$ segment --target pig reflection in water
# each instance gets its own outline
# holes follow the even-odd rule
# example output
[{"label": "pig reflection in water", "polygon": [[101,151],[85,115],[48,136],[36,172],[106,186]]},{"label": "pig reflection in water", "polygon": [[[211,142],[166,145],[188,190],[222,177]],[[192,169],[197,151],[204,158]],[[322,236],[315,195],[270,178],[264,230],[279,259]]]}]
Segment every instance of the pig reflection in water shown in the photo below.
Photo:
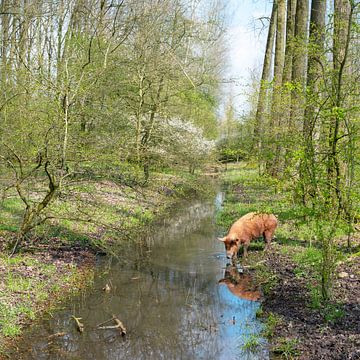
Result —
[{"label": "pig reflection in water", "polygon": [[256,301],[260,299],[261,295],[260,291],[256,288],[254,284],[250,275],[246,274],[240,274],[236,266],[227,263],[226,267],[224,277],[223,279],[219,280],[219,284],[225,284],[233,295],[239,298],[252,301]]}]

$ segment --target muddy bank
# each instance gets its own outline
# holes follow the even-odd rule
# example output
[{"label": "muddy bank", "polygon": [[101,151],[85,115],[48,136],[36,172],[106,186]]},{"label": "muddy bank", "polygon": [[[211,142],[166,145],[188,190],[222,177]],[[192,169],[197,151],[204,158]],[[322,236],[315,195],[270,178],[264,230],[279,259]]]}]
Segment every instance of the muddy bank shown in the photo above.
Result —
[{"label": "muddy bank", "polygon": [[[288,348],[289,355],[303,359],[320,359],[347,360],[360,359],[360,260],[359,256],[351,257],[346,263],[339,265],[336,271],[337,275],[346,274],[346,277],[336,279],[334,285],[333,309],[311,309],[313,300],[309,288],[311,279],[296,276],[297,265],[291,258],[282,251],[282,245],[274,244],[272,252],[263,256],[268,270],[277,277],[276,285],[268,293],[263,303],[263,309],[267,314],[271,313],[278,317],[279,321],[274,329],[271,339],[271,349],[274,355],[279,354],[286,355],[286,342],[294,345]],[[331,310],[333,319],[325,319]]]}]

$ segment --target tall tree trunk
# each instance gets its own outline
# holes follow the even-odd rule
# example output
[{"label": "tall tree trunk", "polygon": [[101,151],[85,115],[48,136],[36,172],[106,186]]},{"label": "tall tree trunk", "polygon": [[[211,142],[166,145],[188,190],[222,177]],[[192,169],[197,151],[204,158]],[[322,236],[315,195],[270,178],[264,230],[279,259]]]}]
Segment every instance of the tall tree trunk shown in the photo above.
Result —
[{"label": "tall tree trunk", "polygon": [[285,54],[285,34],[286,12],[286,4],[285,0],[277,0],[277,13],[276,36],[275,49],[274,70],[273,93],[270,122],[270,131],[273,135],[270,140],[276,143],[270,144],[268,158],[266,166],[267,172],[276,176],[278,165],[277,147],[278,148],[277,142],[280,128],[282,115],[281,112],[281,93]]},{"label": "tall tree trunk", "polygon": [[29,45],[30,45],[29,40],[29,32],[30,16],[30,5],[28,1],[29,0],[23,0],[23,14],[22,19],[20,25],[20,31],[18,49],[19,62],[18,66],[21,68],[23,65],[27,66],[27,60],[26,51],[30,48]]},{"label": "tall tree trunk", "polygon": [[[296,6],[297,0],[288,0],[287,3],[286,37],[285,59],[282,83],[282,92],[283,134],[284,132],[283,141],[287,144],[289,144],[292,133],[292,126],[290,117],[291,103],[291,86],[293,55],[295,27],[295,22]],[[280,157],[279,162],[280,169],[288,167],[290,158],[288,153],[289,145],[282,149],[278,146],[277,152],[278,152],[277,156]]]},{"label": "tall tree trunk", "polygon": [[308,0],[298,0],[296,8],[295,25],[295,31],[292,74],[292,81],[294,89],[292,93],[291,115],[292,123],[292,127],[301,128],[302,120],[305,108],[305,87],[306,75],[307,53],[308,25],[308,19],[309,7]]},{"label": "tall tree trunk", "polygon": [[10,22],[10,15],[8,14],[9,10],[9,5],[7,0],[1,0],[1,12],[3,13],[1,16],[1,65],[0,69],[1,73],[1,80],[4,85],[7,78],[7,68],[8,60],[9,44]]},{"label": "tall tree trunk", "polygon": [[307,195],[310,195],[311,199],[315,200],[316,185],[314,136],[319,102],[321,97],[319,86],[323,72],[321,65],[324,53],[325,27],[326,1],[322,0],[312,0],[311,7],[309,38],[309,48],[307,74],[307,93],[305,113],[303,125],[304,158],[301,165],[300,176],[300,182],[302,185],[302,200],[305,206],[307,202]]},{"label": "tall tree trunk", "polygon": [[334,0],[334,20],[333,43],[333,71],[331,101],[331,115],[328,136],[327,177],[328,186],[326,196],[325,210],[328,217],[332,224],[332,232],[323,243],[323,248],[322,291],[323,298],[326,302],[330,297],[330,292],[335,259],[334,258],[335,247],[334,242],[334,232],[340,218],[341,213],[344,209],[343,188],[343,168],[339,158],[339,148],[340,132],[347,115],[343,111],[344,101],[343,86],[351,34],[352,19],[354,7],[352,7],[349,0]]},{"label": "tall tree trunk", "polygon": [[268,92],[271,74],[271,67],[273,51],[275,34],[276,17],[277,9],[277,5],[276,1],[274,1],[271,14],[264,59],[261,80],[258,99],[257,109],[255,118],[254,131],[254,145],[255,145],[257,154],[259,155],[261,147],[262,146],[261,141],[263,134],[263,129],[265,122],[266,106],[268,99]]},{"label": "tall tree trunk", "polygon": [[341,179],[340,166],[337,149],[339,137],[340,128],[344,115],[340,109],[344,100],[342,91],[349,45],[351,25],[352,11],[349,0],[334,0],[334,21],[333,44],[333,72],[331,101],[332,103],[332,115],[330,123],[328,140],[329,144],[328,163],[327,167],[329,190],[330,194],[335,192],[335,197],[338,202],[339,211],[341,210],[342,204],[342,198],[340,186]]},{"label": "tall tree trunk", "polygon": [[295,22],[296,6],[297,0],[287,0],[287,8],[286,31],[286,41],[285,58],[283,76],[283,85],[291,81],[292,73],[293,51],[294,40],[295,30]]}]

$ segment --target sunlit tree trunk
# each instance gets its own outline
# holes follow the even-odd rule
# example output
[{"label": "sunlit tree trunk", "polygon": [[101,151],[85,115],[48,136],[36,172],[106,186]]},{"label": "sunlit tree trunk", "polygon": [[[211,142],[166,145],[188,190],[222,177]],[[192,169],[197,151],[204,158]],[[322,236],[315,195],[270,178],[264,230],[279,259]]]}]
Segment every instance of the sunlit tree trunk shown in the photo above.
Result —
[{"label": "sunlit tree trunk", "polygon": [[9,47],[10,20],[9,10],[9,5],[7,0],[1,0],[1,6],[0,10],[2,14],[1,17],[1,61],[0,65],[1,76],[1,80],[3,84],[6,82],[7,74],[8,57]]},{"label": "sunlit tree trunk", "polygon": [[293,52],[292,81],[293,89],[292,93],[291,114],[292,127],[300,130],[301,126],[305,108],[305,87],[306,75],[307,53],[308,25],[308,19],[309,7],[308,0],[298,0],[296,8],[295,25],[295,32]]},{"label": "sunlit tree trunk", "polygon": [[311,11],[309,37],[309,45],[307,75],[307,90],[306,105],[303,126],[304,158],[302,161],[300,172],[300,182],[302,185],[302,201],[305,206],[307,202],[308,195],[312,201],[316,201],[315,197],[316,191],[315,154],[315,148],[314,139],[316,123],[316,119],[318,118],[319,104],[321,97],[319,85],[322,79],[323,73],[322,65],[324,61],[325,22],[326,6],[326,1],[322,0],[312,0],[311,7]]},{"label": "sunlit tree trunk", "polygon": [[269,27],[266,46],[264,59],[261,80],[259,93],[254,127],[254,145],[255,145],[257,154],[259,155],[261,148],[261,142],[263,135],[263,130],[266,119],[266,115],[268,99],[268,95],[269,91],[271,75],[271,67],[275,35],[277,6],[276,1],[274,1],[271,14]]},{"label": "sunlit tree trunk", "polygon": [[325,209],[329,221],[331,221],[332,227],[330,234],[323,240],[322,247],[323,256],[322,271],[322,294],[325,301],[329,300],[335,261],[334,256],[335,251],[334,238],[334,233],[339,221],[341,213],[344,211],[344,203],[343,168],[339,154],[339,145],[340,135],[346,115],[344,111],[345,97],[343,90],[351,33],[353,9],[349,0],[334,0],[334,20],[333,43],[333,70],[331,96],[331,112],[328,136],[327,171],[327,185]]},{"label": "sunlit tree trunk", "polygon": [[276,35],[275,49],[274,68],[273,93],[271,111],[271,115],[269,125],[269,134],[270,139],[268,159],[266,165],[267,172],[272,175],[276,175],[278,167],[278,146],[277,142],[279,138],[279,133],[282,120],[281,105],[281,92],[285,55],[285,44],[286,4],[285,0],[277,0],[277,12]]},{"label": "sunlit tree trunk", "polygon": [[277,155],[279,158],[279,166],[282,171],[287,167],[290,160],[289,149],[290,144],[292,141],[292,124],[290,116],[291,102],[291,81],[292,75],[293,53],[294,44],[295,22],[296,6],[297,0],[288,0],[287,3],[286,37],[285,59],[284,64],[284,70],[282,82],[282,98],[283,128],[281,132],[283,133],[282,140],[285,144],[285,148],[281,148],[278,144],[277,151]]}]

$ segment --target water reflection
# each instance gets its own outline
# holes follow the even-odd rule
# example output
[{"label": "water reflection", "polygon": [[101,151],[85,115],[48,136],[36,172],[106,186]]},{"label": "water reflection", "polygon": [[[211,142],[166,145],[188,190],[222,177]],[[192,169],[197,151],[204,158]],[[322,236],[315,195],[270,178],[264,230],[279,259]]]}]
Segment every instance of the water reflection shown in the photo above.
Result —
[{"label": "water reflection", "polygon": [[252,277],[248,274],[244,274],[239,272],[238,267],[232,264],[227,264],[226,267],[223,279],[219,280],[219,284],[223,284],[227,286],[228,290],[235,296],[242,299],[253,301],[257,301],[261,298],[261,294],[259,289],[253,281]]},{"label": "water reflection", "polygon": [[[259,303],[255,301],[257,294],[249,288],[250,282],[242,275],[227,267],[224,272],[225,257],[221,244],[216,241],[216,228],[214,222],[214,213],[218,204],[203,202],[196,202],[185,207],[173,218],[164,222],[155,233],[148,234],[144,241],[146,250],[133,249],[126,255],[129,260],[126,266],[113,260],[99,268],[99,274],[106,268],[109,273],[105,276],[98,276],[93,289],[72,301],[70,305],[47,320],[43,321],[26,335],[15,358],[44,360],[63,359],[208,359],[267,359],[268,355],[264,349],[254,353],[243,352],[242,347],[250,334],[258,334],[261,328],[255,316]],[[127,327],[127,335],[123,338],[116,329],[100,330],[97,325],[111,318],[114,314]],[[82,318],[85,328],[82,334],[76,331],[71,315],[75,315]],[[107,282],[112,290],[107,293],[102,290]]]}]

